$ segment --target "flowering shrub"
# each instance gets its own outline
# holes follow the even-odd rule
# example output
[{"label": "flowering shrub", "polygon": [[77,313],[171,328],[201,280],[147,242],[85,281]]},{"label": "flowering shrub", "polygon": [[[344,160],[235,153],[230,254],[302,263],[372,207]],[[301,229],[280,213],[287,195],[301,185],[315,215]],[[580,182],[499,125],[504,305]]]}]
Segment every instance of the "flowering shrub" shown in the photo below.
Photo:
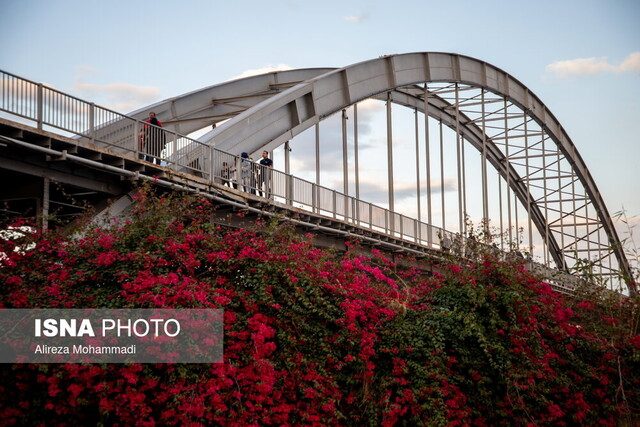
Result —
[{"label": "flowering shrub", "polygon": [[574,298],[561,297],[518,265],[487,257],[473,265],[444,265],[440,274],[428,275],[408,262],[395,263],[378,252],[366,257],[352,250],[342,255],[313,248],[311,236],[298,236],[285,225],[262,224],[253,229],[231,229],[212,225],[209,220],[213,208],[206,200],[156,196],[143,189],[130,217],[96,229],[89,224],[69,232],[25,235],[14,241],[0,239],[0,305],[5,308],[153,308],[224,308],[224,364],[5,364],[0,382],[0,424],[251,425],[496,425],[557,425],[633,423],[639,413],[640,346],[638,301],[588,290]]}]

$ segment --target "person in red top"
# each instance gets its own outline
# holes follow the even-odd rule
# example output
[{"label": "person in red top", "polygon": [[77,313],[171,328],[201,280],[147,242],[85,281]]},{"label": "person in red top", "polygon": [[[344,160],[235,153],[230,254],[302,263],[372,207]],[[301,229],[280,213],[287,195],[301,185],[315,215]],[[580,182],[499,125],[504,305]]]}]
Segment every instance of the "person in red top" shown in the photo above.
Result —
[{"label": "person in red top", "polygon": [[[166,140],[162,127],[162,123],[156,118],[156,114],[153,111],[149,113],[149,118],[145,121],[145,125],[141,132],[140,139],[141,151],[146,154],[145,161],[154,162],[159,165],[161,164],[161,160],[160,156],[163,149],[165,148]],[[140,156],[142,159],[142,154]]]}]

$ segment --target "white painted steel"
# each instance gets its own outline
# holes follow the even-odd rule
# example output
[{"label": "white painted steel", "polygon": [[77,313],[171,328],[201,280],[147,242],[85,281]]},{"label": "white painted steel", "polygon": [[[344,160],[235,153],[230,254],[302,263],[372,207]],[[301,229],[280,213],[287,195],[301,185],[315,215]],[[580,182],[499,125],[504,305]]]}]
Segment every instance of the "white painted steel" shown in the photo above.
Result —
[{"label": "white painted steel", "polygon": [[[578,178],[598,217],[598,229],[602,228],[611,242],[620,269],[629,276],[630,270],[610,217],[595,184],[574,145],[560,124],[541,101],[516,79],[494,66],[469,57],[446,53],[414,53],[382,57],[335,70],[329,69],[296,70],[269,74],[220,84],[161,102],[134,112],[133,119],[3,72],[0,108],[9,111],[5,99],[8,92],[12,97],[11,113],[36,120],[39,129],[46,125],[80,136],[79,141],[85,140],[138,156],[138,131],[146,125],[140,122],[152,109],[165,124],[168,146],[161,156],[168,166],[215,180],[220,180],[219,159],[228,155],[224,151],[254,153],[275,148],[334,113],[367,98],[386,99],[390,110],[390,102],[414,108],[457,131],[456,138],[463,138],[482,152],[483,166],[488,161],[508,184],[507,193],[513,192],[529,213],[529,217],[544,238],[548,251],[558,267],[566,267],[566,251],[573,243],[565,244],[565,225],[577,231],[577,219],[565,224],[566,215],[578,216],[575,194],[568,200],[563,198],[565,170],[561,167],[561,160],[570,164],[571,187]],[[412,227],[402,215],[368,204],[368,209],[352,208],[362,203],[336,191],[320,188],[316,183],[310,199],[314,209],[349,221],[355,211],[358,217],[370,217],[370,227],[403,237],[429,236],[428,243],[437,242],[435,227],[414,221]],[[518,175],[509,153],[507,110],[512,104],[524,113],[509,117],[534,121],[542,131],[542,178],[525,168],[526,177]],[[473,104],[458,99],[459,85],[483,89],[481,123],[460,112],[460,103]],[[487,118],[484,113],[484,92],[503,98],[505,112],[503,117]],[[489,120],[504,120],[505,153],[498,146],[500,137],[487,138],[486,131]],[[573,201],[574,210],[553,220],[549,216],[552,195],[558,198],[562,210],[563,200]],[[291,198],[308,199],[294,191],[296,178],[288,176],[282,180],[285,200],[292,202]],[[449,82],[455,84],[455,103],[446,100],[446,88],[430,92],[427,83]],[[230,118],[197,141],[179,135],[210,125],[217,125]],[[552,142],[558,159],[547,166],[546,142]],[[543,198],[534,198],[529,188],[537,180],[542,180]],[[528,161],[538,155],[531,154],[528,145],[524,156]],[[391,204],[393,199],[393,180],[389,184]],[[509,224],[511,220],[511,203],[507,200]],[[392,138],[388,137],[388,152],[392,152]],[[602,247],[600,233],[596,233],[598,246]],[[577,247],[581,237],[571,236]],[[558,233],[551,232],[552,226],[560,229]],[[549,182],[558,181],[556,190]],[[591,254],[592,245],[584,250]],[[465,172],[458,166],[458,175]],[[425,233],[417,231],[426,226]],[[441,237],[449,233],[441,230]]]},{"label": "white painted steel", "polygon": [[[386,56],[331,71],[295,86],[243,112],[223,126],[213,130],[204,140],[223,150],[255,152],[265,147],[274,148],[334,113],[367,98],[381,98],[386,94],[394,102],[424,110],[424,99],[405,89],[426,82],[449,82],[483,88],[503,98],[505,102],[515,106],[525,113],[511,119],[531,117],[558,148],[558,153],[568,160],[584,187],[610,242],[620,242],[602,198],[588,170],[571,139],[557,120],[537,96],[515,78],[502,70],[483,61],[457,54],[428,52]],[[565,244],[560,244],[555,238],[565,239],[563,231],[556,235],[547,232],[548,224],[547,217],[541,212],[547,207],[542,204],[527,205],[527,200],[532,200],[527,183],[516,171],[507,156],[495,144],[494,140],[487,140],[486,146],[489,161],[508,183],[507,193],[513,192],[523,205],[530,208],[533,222],[546,241],[551,256],[560,269],[566,266]],[[456,118],[462,121],[461,136],[482,151],[484,129],[463,116],[447,111],[448,103],[438,96],[430,96],[428,114],[455,129]],[[630,268],[620,245],[613,243],[613,251],[622,272],[630,277]],[[511,223],[511,206],[509,202],[507,222]],[[574,245],[581,239],[576,236]]]}]

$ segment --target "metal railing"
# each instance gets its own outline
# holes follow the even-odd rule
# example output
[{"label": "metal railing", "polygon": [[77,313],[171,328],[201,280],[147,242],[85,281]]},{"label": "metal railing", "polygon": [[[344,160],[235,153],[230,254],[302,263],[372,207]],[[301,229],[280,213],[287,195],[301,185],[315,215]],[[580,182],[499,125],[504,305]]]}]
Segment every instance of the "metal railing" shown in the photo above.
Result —
[{"label": "metal railing", "polygon": [[27,80],[0,70],[0,110],[35,123],[39,130],[56,130],[80,143],[87,143],[102,147],[138,159],[142,159],[206,178],[211,178],[206,160],[211,158],[212,147],[167,129],[155,127],[144,121],[138,120],[61,92],[41,84]]},{"label": "metal railing", "polygon": [[243,159],[234,155],[214,149],[213,166],[214,182],[261,197],[355,225],[361,228],[384,233],[393,237],[421,245],[440,249],[440,236],[448,235],[451,240],[455,234],[425,223],[412,218],[355,198],[342,193],[261,165],[250,159]]},{"label": "metal railing", "polygon": [[[34,122],[39,130],[52,128],[65,133],[80,144],[92,144],[135,159],[140,159],[203,178],[217,184],[223,185],[280,203],[355,225],[361,229],[385,234],[391,237],[429,248],[450,251],[448,242],[461,241],[457,234],[345,194],[258,164],[249,159],[218,150],[211,146],[164,128],[158,127],[82,100],[38,83],[30,81],[0,70],[0,111]],[[535,271],[547,270],[546,277],[557,275],[557,270],[536,264]]]},{"label": "metal railing", "polygon": [[38,129],[50,127],[70,134],[78,143],[88,143],[138,159],[144,160],[204,178],[219,184],[226,184],[257,195],[263,195],[275,201],[324,215],[418,244],[438,248],[440,237],[452,233],[417,220],[316,184],[276,170],[265,169],[252,161],[244,160],[249,166],[242,172],[243,159],[238,156],[215,149],[211,146],[164,128],[155,126],[85,101],[48,87],[0,70],[0,110],[36,122]]}]

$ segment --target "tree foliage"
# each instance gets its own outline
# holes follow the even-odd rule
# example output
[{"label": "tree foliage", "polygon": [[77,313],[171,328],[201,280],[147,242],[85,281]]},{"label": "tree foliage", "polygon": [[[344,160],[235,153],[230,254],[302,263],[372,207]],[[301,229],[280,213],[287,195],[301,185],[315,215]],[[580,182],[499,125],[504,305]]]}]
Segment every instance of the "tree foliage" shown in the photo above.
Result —
[{"label": "tree foliage", "polygon": [[72,231],[25,234],[0,241],[0,305],[5,308],[224,308],[224,364],[5,364],[0,382],[0,424],[253,425],[557,425],[633,423],[640,412],[640,347],[638,300],[588,289],[569,299],[554,292],[515,261],[504,261],[487,254],[478,263],[445,265],[436,275],[398,264],[379,252],[367,257],[359,252],[334,253],[314,248],[311,236],[299,236],[284,223],[261,223],[252,229],[232,229],[213,225],[209,220],[213,207],[203,198],[157,195],[143,188],[129,217],[98,228],[89,223]]}]

